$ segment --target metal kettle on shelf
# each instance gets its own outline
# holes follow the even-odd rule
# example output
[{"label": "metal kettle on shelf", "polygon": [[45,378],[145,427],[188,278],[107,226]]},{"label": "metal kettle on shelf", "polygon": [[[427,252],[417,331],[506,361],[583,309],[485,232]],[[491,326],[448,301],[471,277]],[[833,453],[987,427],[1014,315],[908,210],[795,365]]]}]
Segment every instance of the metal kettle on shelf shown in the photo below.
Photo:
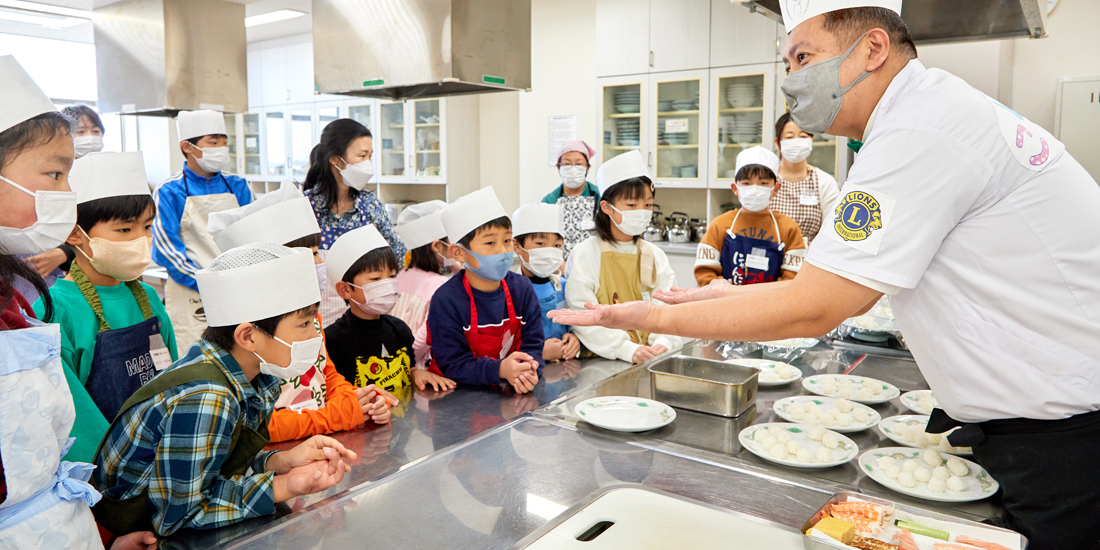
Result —
[{"label": "metal kettle on shelf", "polygon": [[647,241],[652,242],[660,242],[665,240],[665,230],[663,216],[659,206],[654,203],[651,219],[643,234],[643,238]]},{"label": "metal kettle on shelf", "polygon": [[666,234],[667,238],[670,243],[687,243],[692,241],[692,232],[688,225],[689,216],[685,213],[681,212],[673,212],[669,217],[670,220]]}]

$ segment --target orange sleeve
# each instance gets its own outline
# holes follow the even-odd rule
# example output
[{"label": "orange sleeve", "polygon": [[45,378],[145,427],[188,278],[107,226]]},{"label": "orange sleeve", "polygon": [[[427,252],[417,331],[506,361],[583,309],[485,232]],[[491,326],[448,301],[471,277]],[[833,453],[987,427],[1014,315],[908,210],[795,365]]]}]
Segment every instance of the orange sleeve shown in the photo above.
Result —
[{"label": "orange sleeve", "polygon": [[714,279],[721,277],[721,266],[719,260],[724,241],[726,231],[732,222],[732,212],[728,212],[719,216],[710,224],[697,249],[697,257],[693,272],[699,288],[705,286]]},{"label": "orange sleeve", "polygon": [[297,412],[286,408],[275,410],[269,423],[270,438],[272,443],[304,438],[320,434],[326,434],[352,429],[366,422],[356,395],[356,388],[337,372],[333,363],[326,350],[326,360],[323,373],[326,381],[326,406],[318,409],[308,409]]},{"label": "orange sleeve", "polygon": [[[784,266],[791,265],[795,265],[800,268],[806,252],[806,246],[804,238],[799,225],[790,217],[776,212],[777,221],[783,234],[785,255],[784,258]],[[796,269],[789,269],[783,268],[780,273],[780,280],[791,280],[795,278],[799,271]]]}]

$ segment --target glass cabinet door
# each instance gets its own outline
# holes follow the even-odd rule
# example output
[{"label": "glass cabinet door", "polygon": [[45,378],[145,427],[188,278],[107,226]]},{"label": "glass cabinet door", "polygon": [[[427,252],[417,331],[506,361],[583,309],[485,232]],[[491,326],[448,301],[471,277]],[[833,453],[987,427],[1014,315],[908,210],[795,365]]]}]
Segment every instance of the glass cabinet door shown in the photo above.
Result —
[{"label": "glass cabinet door", "polygon": [[227,133],[227,146],[229,150],[229,161],[228,166],[233,173],[238,173],[241,169],[238,164],[239,155],[238,154],[238,137],[237,118],[235,114],[225,114],[223,115]]},{"label": "glass cabinet door", "polygon": [[749,74],[719,78],[716,101],[718,119],[716,140],[717,154],[715,180],[724,180],[728,183],[734,181],[736,169],[736,157],[743,149],[762,144],[765,135],[764,120],[765,74]]},{"label": "glass cabinet door", "polygon": [[419,180],[441,177],[441,122],[442,116],[439,98],[430,100],[419,100],[413,102],[415,154],[415,177]]},{"label": "glass cabinet door", "polygon": [[837,177],[837,138],[830,135],[822,134],[814,137],[813,142],[813,148],[808,159],[808,164],[830,174],[835,178]]},{"label": "glass cabinet door", "polygon": [[[318,110],[318,141],[320,135],[328,124],[338,119],[339,117],[339,107],[332,106],[334,107],[320,107]],[[369,129],[370,127],[368,123],[364,123]],[[368,115],[368,121],[369,123],[369,113]]]},{"label": "glass cabinet door", "polygon": [[348,111],[348,117],[359,122],[369,129],[373,128],[371,124],[372,118],[372,104],[365,104],[361,105],[357,105],[349,106]]},{"label": "glass cabinet door", "polygon": [[602,89],[603,118],[602,123],[602,161],[605,162],[625,152],[641,148],[642,96],[642,83],[629,83],[618,85],[605,85]]},{"label": "glass cabinet door", "polygon": [[405,176],[405,117],[404,112],[405,104],[401,102],[380,104],[381,128],[381,176]]},{"label": "glass cabinet door", "polygon": [[657,101],[656,126],[656,164],[654,168],[656,180],[695,180],[699,179],[701,122],[700,115],[700,79],[657,82],[656,97]]},{"label": "glass cabinet door", "polygon": [[265,177],[281,177],[286,175],[286,165],[287,161],[286,148],[286,128],[284,112],[265,112],[266,166]]},{"label": "glass cabinet door", "polygon": [[309,165],[309,156],[313,145],[312,130],[312,109],[295,109],[290,112],[291,123],[290,127],[291,167],[291,175],[295,181],[303,182]]},{"label": "glass cabinet door", "polygon": [[260,115],[253,113],[246,113],[242,115],[242,129],[244,160],[244,174],[250,176],[262,176],[261,161],[260,128]]}]

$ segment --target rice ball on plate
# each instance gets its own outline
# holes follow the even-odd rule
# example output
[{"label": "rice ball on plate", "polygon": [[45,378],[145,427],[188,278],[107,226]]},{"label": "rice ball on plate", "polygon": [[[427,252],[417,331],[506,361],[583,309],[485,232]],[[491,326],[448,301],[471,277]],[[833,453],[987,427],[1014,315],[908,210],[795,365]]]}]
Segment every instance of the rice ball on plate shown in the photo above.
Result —
[{"label": "rice ball on plate", "polygon": [[917,426],[908,425],[902,428],[902,435],[905,440],[911,443],[914,443],[919,432]]},{"label": "rice ball on plate", "polygon": [[937,478],[941,480],[945,481],[951,477],[951,471],[945,466],[938,466],[933,471],[933,477]]},{"label": "rice ball on plate", "polygon": [[858,400],[869,400],[873,398],[873,393],[870,389],[862,388],[856,393],[855,398]]},{"label": "rice ball on plate", "polygon": [[801,410],[789,410],[788,412],[790,417],[794,420],[799,422],[803,421],[805,417],[805,413]]},{"label": "rice ball on plate", "polygon": [[761,442],[763,447],[766,449],[770,449],[778,443],[776,437],[769,435]]},{"label": "rice ball on plate", "polygon": [[919,466],[919,462],[916,460],[907,460],[902,467],[902,471],[910,473],[915,472]]},{"label": "rice ball on plate", "polygon": [[828,410],[828,414],[833,417],[834,420],[837,419],[841,412],[838,408],[834,407],[833,407]]},{"label": "rice ball on plate", "polygon": [[854,407],[853,403],[847,400],[842,398],[837,400],[834,404],[836,409],[841,413],[850,413]]},{"label": "rice ball on plate", "polygon": [[864,379],[861,384],[861,388],[873,389],[876,385],[872,380],[868,379]]},{"label": "rice ball on plate", "polygon": [[895,466],[891,466],[885,470],[885,474],[888,478],[893,479],[898,479],[902,471],[899,467]]},{"label": "rice ball on plate", "polygon": [[928,482],[928,490],[934,493],[941,493],[945,492],[947,487],[945,481],[939,478],[933,477]]},{"label": "rice ball on plate", "polygon": [[806,406],[802,402],[798,401],[793,401],[788,407],[788,412],[792,413],[796,411],[804,413],[806,412]]},{"label": "rice ball on plate", "polygon": [[785,444],[791,441],[791,437],[789,433],[785,430],[781,430],[776,434],[777,442]]},{"label": "rice ball on plate", "polygon": [[799,369],[789,365],[779,365],[775,370],[780,377],[784,379],[791,379],[797,377],[800,373]]},{"label": "rice ball on plate", "polygon": [[788,453],[793,454],[797,454],[802,448],[801,444],[795,441],[788,441],[786,445]]},{"label": "rice ball on plate", "polygon": [[882,394],[884,390],[881,384],[877,384],[870,388],[873,394],[877,396]]},{"label": "rice ball on plate", "polygon": [[759,376],[759,382],[771,383],[778,382],[779,378],[775,373],[768,371],[762,371]]},{"label": "rice ball on plate", "polygon": [[809,439],[813,441],[821,441],[826,432],[823,428],[816,426],[809,430],[808,435]]},{"label": "rice ball on plate", "polygon": [[829,449],[825,447],[819,447],[816,452],[816,458],[818,462],[824,463],[828,463],[833,462],[832,455]]},{"label": "rice ball on plate", "polygon": [[847,414],[841,413],[836,419],[837,424],[842,427],[850,427],[852,423],[852,417]]},{"label": "rice ball on plate", "polygon": [[830,414],[824,413],[818,416],[819,423],[823,426],[831,426],[835,423],[835,419]]},{"label": "rice ball on plate", "polygon": [[925,433],[928,439],[929,445],[934,446],[938,446],[944,438],[941,434],[931,434]]},{"label": "rice ball on plate", "polygon": [[917,447],[922,448],[930,446],[929,440],[926,434],[922,432],[916,435],[915,444]]},{"label": "rice ball on plate", "polygon": [[849,386],[849,388],[842,388],[835,394],[842,398],[849,399],[852,397],[852,390]]},{"label": "rice ball on plate", "polygon": [[820,408],[815,404],[808,404],[805,408],[806,414],[812,414],[816,416],[820,414]]},{"label": "rice ball on plate", "polygon": [[968,467],[964,461],[956,457],[952,457],[947,460],[946,466],[954,476],[962,477],[967,475],[969,471]]},{"label": "rice ball on plate", "polygon": [[930,469],[921,467],[916,470],[912,473],[917,481],[922,483],[926,483],[932,478]]},{"label": "rice ball on plate", "polygon": [[897,479],[900,484],[904,487],[908,488],[912,488],[916,486],[917,482],[913,473],[904,471],[899,474]]},{"label": "rice ball on plate", "polygon": [[839,440],[834,434],[826,432],[823,436],[821,441],[823,445],[829,449],[837,449],[840,444]]},{"label": "rice ball on plate", "polygon": [[788,459],[788,454],[787,449],[785,445],[777,443],[769,449],[770,455],[775,458],[780,459]]},{"label": "rice ball on plate", "polygon": [[951,476],[946,482],[946,486],[948,490],[955,492],[961,492],[966,490],[966,481],[962,477],[956,476]]},{"label": "rice ball on plate", "polygon": [[878,468],[881,470],[885,470],[896,465],[896,461],[893,457],[889,456],[880,456],[877,461]]},{"label": "rice ball on plate", "polygon": [[797,451],[796,455],[796,459],[801,463],[810,463],[814,461],[814,453],[808,449],[802,448]]},{"label": "rice ball on plate", "polygon": [[854,409],[851,414],[856,422],[862,423],[866,423],[869,419],[869,415],[865,409]]},{"label": "rice ball on plate", "polygon": [[752,433],[752,439],[758,442],[763,442],[769,435],[769,431],[765,428],[761,428],[756,430]]},{"label": "rice ball on plate", "polygon": [[929,449],[922,452],[921,457],[922,461],[929,466],[934,468],[943,465],[944,460],[938,451]]},{"label": "rice ball on plate", "polygon": [[838,389],[836,384],[830,381],[827,381],[822,383],[821,387],[821,391],[826,394],[831,395],[836,393]]}]

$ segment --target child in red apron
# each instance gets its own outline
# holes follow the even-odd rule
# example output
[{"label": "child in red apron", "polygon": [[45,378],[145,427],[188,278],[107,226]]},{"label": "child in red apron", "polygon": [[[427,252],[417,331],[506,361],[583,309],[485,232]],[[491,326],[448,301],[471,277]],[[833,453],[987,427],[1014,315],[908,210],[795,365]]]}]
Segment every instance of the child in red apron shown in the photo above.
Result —
[{"label": "child in red apron", "polygon": [[533,391],[541,375],[544,337],[539,302],[530,281],[522,275],[509,271],[513,257],[511,223],[491,187],[464,196],[442,212],[442,222],[451,242],[449,251],[466,269],[442,285],[433,297],[428,316],[428,343],[431,348],[430,370],[459,383],[482,385],[509,384],[518,394]]}]

